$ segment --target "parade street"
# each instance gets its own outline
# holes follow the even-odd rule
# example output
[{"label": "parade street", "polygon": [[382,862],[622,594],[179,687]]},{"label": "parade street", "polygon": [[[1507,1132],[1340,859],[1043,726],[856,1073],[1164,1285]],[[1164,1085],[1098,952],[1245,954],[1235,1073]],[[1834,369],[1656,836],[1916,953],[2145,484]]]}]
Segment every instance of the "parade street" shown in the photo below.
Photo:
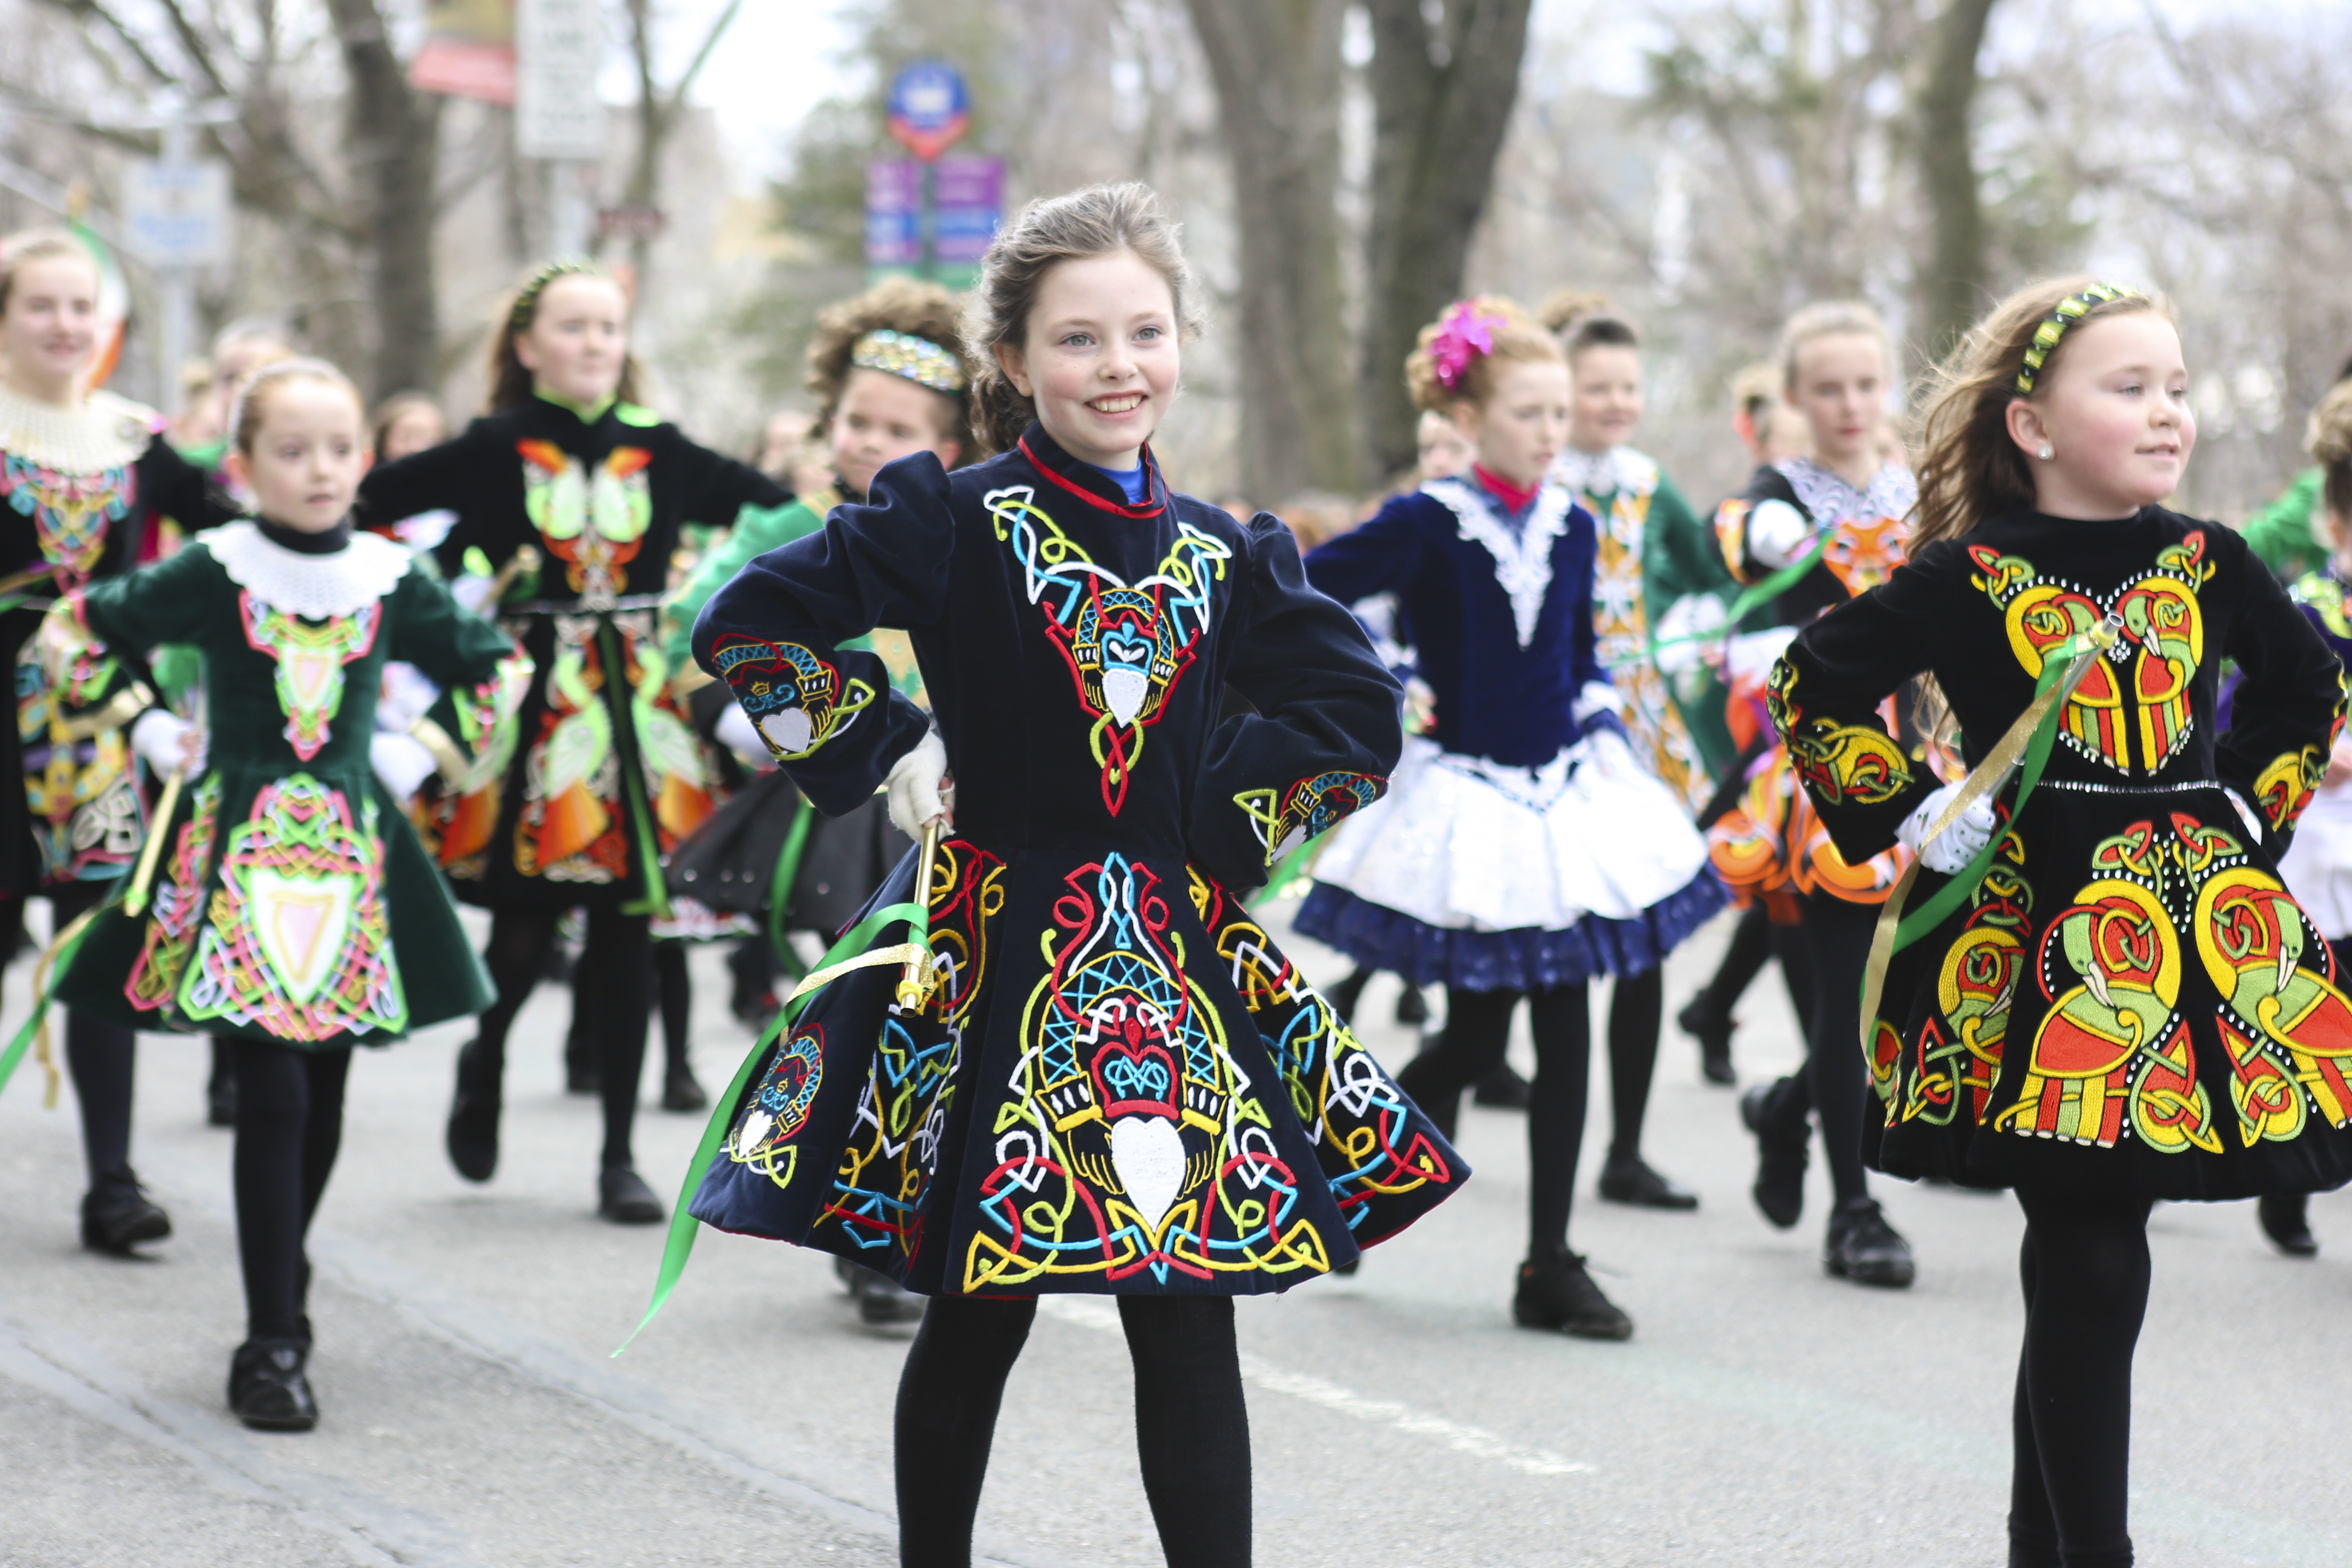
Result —
[{"label": "parade street", "polygon": [[[440,1145],[460,1024],[357,1062],[341,1164],[312,1234],[321,1424],[306,1437],[245,1430],[222,1404],[228,1353],[244,1326],[228,1182],[230,1134],[204,1126],[200,1042],[144,1037],[133,1158],[177,1230],[140,1263],[84,1254],[74,1242],[82,1167],[70,1094],[47,1112],[31,1062],[0,1101],[0,1560],[10,1568],[95,1564],[884,1564],[895,1563],[891,1406],[909,1330],[862,1328],[825,1256],[706,1231],[671,1306],[622,1358],[608,1356],[644,1310],[664,1232],[602,1224],[593,1214],[596,1104],[562,1093],[560,1055],[570,993],[542,986],[513,1034],[502,1166],[484,1188],[454,1175]],[[1461,1196],[1367,1258],[1361,1272],[1238,1305],[1255,1466],[1257,1561],[1268,1564],[1992,1565],[2003,1560],[2021,1218],[2008,1197],[1876,1183],[1920,1263],[1915,1289],[1873,1292],[1825,1277],[1818,1259],[1827,1188],[1816,1154],[1805,1221],[1773,1232],[1748,1199],[1753,1153],[1730,1090],[1707,1086],[1670,1021],[1647,1142],[1651,1162],[1704,1196],[1696,1215],[1613,1208],[1590,1196],[1609,1115],[1598,1081],[1571,1238],[1638,1329],[1628,1344],[1588,1342],[1513,1328],[1507,1308],[1526,1214],[1521,1121],[1514,1112],[1465,1109],[1461,1144],[1477,1173]],[[2319,1261],[2275,1256],[2246,1205],[2160,1206],[2151,1226],[2158,1282],[2137,1363],[2132,1523],[2145,1565],[2316,1568],[2352,1561],[2342,1464],[2352,1370],[2340,1351],[2352,1302],[2352,1200],[2315,1201]],[[1107,1299],[1048,1297],[1008,1392],[980,1518],[982,1555],[1024,1568],[1161,1561],[1136,1468],[1127,1351]],[[742,1050],[714,949],[698,951],[697,1070],[715,1093]],[[1748,1080],[1797,1059],[1784,992],[1769,969],[1746,1003],[1737,1061]],[[669,1200],[703,1121],[647,1108],[638,1121],[638,1164]],[[1364,1037],[1391,1066],[1412,1053],[1385,978],[1364,999]],[[1711,968],[1728,926],[1721,920],[1672,960],[1668,1015]],[[6,1027],[23,1019],[29,963],[8,973]],[[1333,980],[1342,963],[1303,942],[1290,948]]]}]

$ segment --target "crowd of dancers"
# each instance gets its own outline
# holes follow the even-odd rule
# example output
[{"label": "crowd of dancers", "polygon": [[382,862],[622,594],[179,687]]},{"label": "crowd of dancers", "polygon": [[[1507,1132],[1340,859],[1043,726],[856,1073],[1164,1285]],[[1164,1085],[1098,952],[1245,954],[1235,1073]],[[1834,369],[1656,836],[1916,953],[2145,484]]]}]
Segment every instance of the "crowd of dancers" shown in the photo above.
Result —
[{"label": "crowd of dancers", "polygon": [[[2313,472],[2243,533],[2168,511],[2196,437],[2178,333],[2160,297],[2085,279],[2026,288],[1974,330],[1895,422],[1900,355],[1867,307],[1809,305],[1732,391],[1754,478],[1706,513],[1641,451],[1642,336],[1599,298],[1465,299],[1426,327],[1402,372],[1422,413],[1421,465],[1358,518],[1213,506],[1173,489],[1150,447],[1202,321],[1199,287],[1155,195],[1128,184],[1034,202],[998,234],[970,297],[894,279],[823,313],[808,355],[814,418],[777,423],[754,464],[714,453],[647,408],[621,280],[569,259],[530,272],[495,323],[486,411],[453,436],[427,395],[379,405],[275,327],[231,328],[169,420],[92,385],[100,273],[72,233],[29,231],[0,250],[1,586],[19,699],[0,866],[18,946],[27,898],[51,907],[36,1009],[59,1005],[89,1169],[82,1242],[120,1255],[170,1235],[130,1161],[136,1032],[206,1036],[213,1119],[235,1128],[234,1188],[249,1335],[232,1353],[227,1403],[252,1426],[314,1426],[304,1238],[336,1158],[350,1050],[467,1016],[445,1146],[467,1181],[496,1176],[509,1036],[539,982],[570,973],[569,1086],[603,1100],[595,1206],[614,1224],[705,1223],[831,1251],[868,1321],[919,1320],[895,1408],[903,1561],[964,1563],[1001,1394],[1045,1290],[1115,1294],[1134,1360],[1141,1475],[1171,1564],[1247,1563],[1251,1466],[1231,1300],[1342,1272],[1471,1178],[1453,1142],[1463,1094],[1526,1110],[1529,1236],[1509,1293],[1517,1324],[1611,1341],[1635,1331],[1569,1243],[1591,1072],[1591,985],[1609,982],[1606,1201],[1670,1211],[1699,1202],[1643,1153],[1670,952],[1714,920],[1729,930],[1717,972],[1675,1011],[1709,1081],[1728,1086],[1741,998],[1777,959],[1806,1046],[1801,1070],[1740,1095],[1764,1219],[1797,1226],[1815,1131],[1831,1181],[1823,1266],[1862,1287],[1907,1287],[1918,1265],[1870,1194],[1869,1173],[2015,1190],[2026,1218],[2011,1563],[2125,1564],[2130,1357],[2150,1284],[2145,1224],[2153,1201],[2253,1197],[2274,1243],[2311,1254],[2305,1195],[2352,1178],[2352,1014],[2330,943],[2352,934],[2352,756],[2336,749],[2352,618],[2352,380],[2312,416]],[[652,1018],[662,1020],[667,1109],[709,1102],[688,1059],[688,943],[729,942],[734,1007],[761,1042],[719,1101],[688,1212],[672,1215],[635,1167],[631,1137]],[[1400,1019],[1432,1025],[1411,1059],[1376,1064],[1347,1023],[1373,973],[1401,976]],[[1354,971],[1304,973],[1266,923],[1281,909]],[[1536,1071],[1504,1061],[1523,1000]],[[452,900],[488,911],[477,954]]]}]

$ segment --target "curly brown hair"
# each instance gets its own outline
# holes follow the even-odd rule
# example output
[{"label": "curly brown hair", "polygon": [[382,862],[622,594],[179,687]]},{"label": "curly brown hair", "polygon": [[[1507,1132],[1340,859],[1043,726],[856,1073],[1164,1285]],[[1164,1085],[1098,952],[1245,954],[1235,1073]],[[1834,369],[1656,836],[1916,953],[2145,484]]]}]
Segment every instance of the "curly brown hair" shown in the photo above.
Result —
[{"label": "curly brown hair", "polygon": [[961,330],[967,358],[973,365],[973,423],[982,438],[994,450],[1011,449],[1034,416],[1034,401],[1013,386],[996,359],[999,345],[1021,342],[1044,278],[1055,263],[1131,251],[1162,276],[1171,291],[1180,342],[1197,337],[1205,321],[1199,289],[1181,252],[1178,226],[1166,216],[1153,189],[1139,182],[1096,185],[1031,203],[997,234],[982,261],[980,281],[968,299]]},{"label": "curly brown hair", "polygon": [[1432,345],[1441,331],[1443,321],[1423,326],[1403,368],[1415,408],[1449,416],[1464,402],[1483,405],[1493,391],[1496,365],[1516,363],[1566,363],[1565,353],[1558,341],[1517,302],[1500,295],[1482,295],[1465,301],[1479,317],[1498,319],[1490,328],[1492,349],[1473,358],[1456,386],[1449,388],[1439,379]]},{"label": "curly brown hair", "polygon": [[817,399],[816,426],[830,426],[853,369],[852,360],[856,342],[869,332],[885,330],[926,340],[954,356],[963,371],[968,389],[960,395],[928,388],[940,402],[940,435],[959,444],[962,461],[969,462],[986,455],[971,417],[971,387],[976,369],[960,337],[959,302],[940,284],[890,277],[856,297],[831,305],[819,315],[807,353],[805,387]]}]

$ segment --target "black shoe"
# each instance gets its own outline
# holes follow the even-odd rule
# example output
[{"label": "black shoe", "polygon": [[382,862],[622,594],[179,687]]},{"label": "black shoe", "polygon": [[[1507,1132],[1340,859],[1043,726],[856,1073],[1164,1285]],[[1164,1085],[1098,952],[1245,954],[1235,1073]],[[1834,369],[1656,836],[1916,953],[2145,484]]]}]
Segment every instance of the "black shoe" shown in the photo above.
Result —
[{"label": "black shoe", "polygon": [[459,1052],[457,1088],[446,1127],[445,1142],[453,1165],[463,1177],[477,1183],[487,1182],[494,1174],[499,1160],[499,1126],[501,1108],[498,1087],[471,1085],[479,1044],[471,1042]]},{"label": "black shoe", "polygon": [[662,1223],[667,1217],[666,1210],[652,1191],[630,1166],[604,1169],[599,1177],[599,1215],[607,1220],[620,1225],[650,1225]]},{"label": "black shoe", "polygon": [[853,1290],[861,1321],[872,1326],[917,1321],[923,1318],[927,1299],[904,1288],[886,1274],[868,1268],[859,1268]]},{"label": "black shoe", "polygon": [[1472,1089],[1472,1103],[1484,1107],[1524,1110],[1528,1107],[1531,1098],[1531,1085],[1507,1063],[1503,1063],[1476,1081]]},{"label": "black shoe", "polygon": [[1758,1176],[1750,1191],[1758,1206],[1771,1224],[1783,1230],[1795,1226],[1801,1215],[1803,1202],[1803,1178],[1809,1156],[1807,1121],[1801,1116],[1792,1120],[1776,1108],[1772,1100],[1777,1085],[1758,1084],[1742,1092],[1739,1104],[1742,1122],[1757,1138],[1759,1153]]},{"label": "black shoe", "polygon": [[1341,980],[1323,991],[1324,999],[1343,1023],[1351,1022],[1353,1014],[1373,973],[1370,969],[1360,966]]},{"label": "black shoe", "polygon": [[227,1404],[246,1426],[260,1430],[305,1432],[316,1426],[320,1415],[305,1373],[308,1347],[291,1340],[249,1340],[234,1353],[227,1388]]},{"label": "black shoe", "polygon": [[2284,1255],[2298,1258],[2314,1258],[2319,1252],[2319,1245],[2307,1222],[2308,1195],[2301,1194],[2264,1195],[2258,1200],[2258,1220],[2265,1236]]},{"label": "black shoe", "polygon": [[216,1128],[234,1128],[236,1121],[236,1085],[234,1071],[223,1070],[209,1077],[206,1087],[206,1121],[208,1125]]},{"label": "black shoe", "polygon": [[1696,1040],[1700,1047],[1702,1074],[1707,1082],[1726,1086],[1735,1085],[1738,1079],[1731,1062],[1730,1045],[1736,1026],[1731,1018],[1714,1010],[1705,991],[1676,1014],[1677,1027]]},{"label": "black shoe", "polygon": [[1895,1289],[1910,1287],[1916,1276],[1916,1266],[1908,1243],[1887,1224],[1877,1203],[1865,1197],[1840,1202],[1831,1216],[1824,1246],[1823,1263],[1829,1273],[1862,1284]]},{"label": "black shoe", "polygon": [[1633,1206],[1682,1211],[1695,1210],[1700,1205],[1697,1195],[1674,1184],[1638,1157],[1626,1160],[1610,1159],[1602,1168],[1598,1184],[1599,1196],[1607,1201]]},{"label": "black shoe", "polygon": [[1429,1022],[1430,1011],[1426,998],[1420,986],[1407,980],[1404,984],[1396,1005],[1394,1015],[1396,1022],[1406,1026],[1418,1027]]},{"label": "black shoe", "polygon": [[709,1097],[688,1068],[681,1066],[666,1073],[661,1106],[666,1111],[692,1112],[709,1109]]},{"label": "black shoe", "polygon": [[121,1257],[135,1257],[134,1245],[163,1239],[173,1233],[167,1213],[146,1196],[135,1179],[127,1184],[111,1184],[89,1192],[81,1202],[81,1242],[87,1249]]},{"label": "black shoe", "polygon": [[1579,1337],[1621,1342],[1631,1338],[1634,1326],[1628,1316],[1608,1300],[1586,1270],[1584,1258],[1571,1253],[1528,1260],[1520,1266],[1513,1307],[1514,1318],[1520,1327],[1561,1331]]}]

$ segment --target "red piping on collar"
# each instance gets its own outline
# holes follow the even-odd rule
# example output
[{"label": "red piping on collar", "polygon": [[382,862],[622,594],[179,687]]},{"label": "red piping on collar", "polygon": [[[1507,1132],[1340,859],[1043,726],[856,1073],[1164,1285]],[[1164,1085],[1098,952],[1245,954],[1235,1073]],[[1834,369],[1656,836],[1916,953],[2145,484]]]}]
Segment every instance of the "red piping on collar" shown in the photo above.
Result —
[{"label": "red piping on collar", "polygon": [[[1158,500],[1133,506],[1109,501],[1064,477],[1041,461],[1028,445],[1024,435],[1017,439],[1018,448],[1034,468],[1049,481],[1090,505],[1123,518],[1143,520],[1158,517],[1165,510],[1165,500]],[[1156,482],[1159,477],[1147,447],[1139,456]],[[1164,486],[1155,482],[1153,488],[1154,494],[1164,494]]]},{"label": "red piping on collar", "polygon": [[1473,471],[1478,482],[1514,511],[1523,510],[1532,502],[1541,489],[1543,480],[1539,478],[1534,485],[1520,487],[1495,473],[1481,463],[1474,463]]}]

